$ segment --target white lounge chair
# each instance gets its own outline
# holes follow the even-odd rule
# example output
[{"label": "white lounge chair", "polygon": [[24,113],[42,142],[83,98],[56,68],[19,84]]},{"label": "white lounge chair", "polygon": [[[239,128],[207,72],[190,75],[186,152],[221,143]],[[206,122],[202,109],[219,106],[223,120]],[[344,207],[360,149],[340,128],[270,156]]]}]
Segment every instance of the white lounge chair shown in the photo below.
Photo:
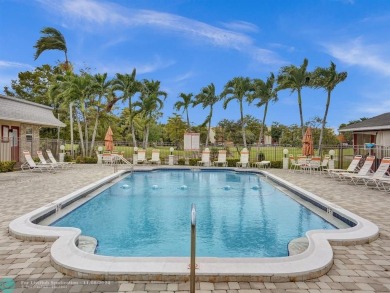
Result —
[{"label": "white lounge chair", "polygon": [[237,168],[238,167],[242,167],[245,168],[249,167],[249,152],[247,148],[245,148],[241,150],[240,155],[240,161],[236,163]]},{"label": "white lounge chair", "polygon": [[365,176],[356,176],[355,179],[359,179],[364,181],[364,183],[368,188],[370,184],[371,183],[375,184],[375,188],[381,189],[382,183],[383,183],[389,180],[389,175],[388,170],[390,166],[390,157],[384,157],[381,161],[380,165],[379,166],[375,172],[370,176],[371,175]]},{"label": "white lounge chair", "polygon": [[53,164],[57,164],[63,168],[68,167],[75,163],[73,162],[58,162],[55,158],[51,151],[52,150],[46,150],[46,152],[48,156],[48,157]]},{"label": "white lounge chair", "polygon": [[197,164],[199,166],[203,165],[204,166],[208,166],[206,167],[210,166],[210,153],[209,148],[205,148],[202,152],[202,156],[201,161],[198,161]]},{"label": "white lounge chair", "polygon": [[330,177],[335,177],[339,176],[336,174],[344,172],[353,173],[357,173],[359,170],[360,169],[359,164],[362,158],[362,156],[360,155],[355,155],[353,159],[347,169],[326,169],[327,172]]},{"label": "white lounge chair", "polygon": [[137,164],[140,163],[147,163],[146,154],[146,150],[140,149],[138,151],[137,160]]},{"label": "white lounge chair", "polygon": [[27,170],[34,171],[39,171],[41,172],[46,171],[51,172],[55,172],[54,167],[51,165],[47,165],[39,164],[35,163],[29,151],[23,151],[23,154],[25,158],[26,162],[21,165],[22,172],[23,171]]},{"label": "white lounge chair", "polygon": [[357,174],[355,173],[342,172],[337,175],[343,180],[348,180],[348,179],[355,184],[356,184],[364,178],[364,177],[369,176],[369,174],[373,173],[372,169],[371,169],[375,160],[375,156],[368,156],[365,160],[364,164],[362,166]]},{"label": "white lounge chair", "polygon": [[149,160],[148,161],[149,163],[154,164],[160,165],[161,164],[160,155],[160,150],[158,149],[153,149],[152,152],[152,158]]},{"label": "white lounge chair", "polygon": [[57,168],[62,167],[58,164],[56,164],[47,162],[43,155],[43,152],[41,151],[37,151],[37,154],[41,164],[44,165],[50,165],[54,167],[52,168]]},{"label": "white lounge chair", "polygon": [[214,161],[213,164],[215,166],[217,166],[222,165],[220,166],[225,167],[227,166],[226,155],[227,154],[226,150],[219,150],[218,153],[218,157],[217,161]]}]

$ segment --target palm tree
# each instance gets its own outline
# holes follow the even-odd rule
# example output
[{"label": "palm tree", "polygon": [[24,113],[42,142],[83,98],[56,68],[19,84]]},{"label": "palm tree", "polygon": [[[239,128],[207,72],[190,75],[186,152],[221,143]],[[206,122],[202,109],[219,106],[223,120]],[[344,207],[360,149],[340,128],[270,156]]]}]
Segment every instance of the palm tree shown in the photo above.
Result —
[{"label": "palm tree", "polygon": [[33,47],[37,49],[34,55],[34,60],[37,60],[41,54],[45,51],[50,50],[59,50],[64,52],[65,56],[65,62],[63,67],[67,72],[72,70],[70,62],[68,60],[67,51],[67,47],[65,39],[62,33],[56,29],[51,27],[44,27],[41,31],[42,36],[38,39],[36,43]]},{"label": "palm tree", "polygon": [[210,111],[208,116],[206,118],[202,125],[204,125],[208,124],[208,128],[205,145],[207,148],[208,144],[211,126],[211,122],[213,113],[213,106],[220,100],[220,96],[217,96],[215,92],[215,86],[212,82],[211,84],[207,86],[202,88],[200,93],[199,94],[195,96],[194,106],[199,105],[197,104],[202,104],[203,109],[210,107]]},{"label": "palm tree", "polygon": [[178,101],[174,104],[174,108],[178,111],[180,111],[182,107],[183,108],[183,112],[185,111],[186,113],[188,129],[190,130],[191,126],[190,125],[189,115],[188,110],[189,106],[193,105],[194,101],[192,100],[193,94],[191,93],[188,94],[182,93],[178,97],[182,99]]},{"label": "palm tree", "polygon": [[331,61],[330,68],[325,68],[317,67],[314,71],[312,75],[312,84],[314,88],[323,88],[327,93],[327,98],[325,110],[324,115],[324,119],[323,117],[319,141],[319,154],[321,154],[321,148],[323,137],[323,135],[326,123],[331,97],[332,92],[338,84],[344,81],[347,77],[347,72],[343,72],[337,73],[336,69],[336,65]]},{"label": "palm tree", "polygon": [[281,68],[279,75],[277,79],[278,85],[278,90],[290,89],[292,93],[296,91],[298,96],[298,102],[300,117],[301,126],[302,134],[302,139],[305,131],[304,127],[302,107],[302,103],[301,92],[303,87],[309,86],[310,80],[310,74],[311,73],[307,72],[308,60],[309,59],[305,58],[302,65],[299,68],[294,65],[286,66]]},{"label": "palm tree", "polygon": [[95,101],[96,107],[96,111],[94,127],[91,141],[91,145],[90,152],[89,156],[92,156],[95,141],[101,110],[104,109],[103,99],[106,98],[107,101],[114,93],[112,91],[112,86],[111,81],[107,81],[107,73],[103,73],[105,74],[96,74],[92,77],[92,81],[94,84],[95,91],[97,96],[97,101]]},{"label": "palm tree", "polygon": [[[50,50],[56,50],[63,51],[65,55],[65,62],[63,68],[67,72],[72,72],[72,67],[68,59],[67,52],[67,47],[65,39],[61,32],[54,28],[50,27],[44,27],[41,31],[42,36],[38,39],[34,47],[36,51],[34,55],[34,60],[37,60],[41,54],[45,51]],[[73,106],[71,102],[69,105],[70,128],[71,142],[71,152],[72,158],[74,155],[74,149],[73,120],[73,112],[72,114]]]},{"label": "palm tree", "polygon": [[164,103],[162,102],[167,98],[167,93],[160,90],[160,81],[149,81],[145,79],[142,84],[140,100],[134,103],[133,106],[139,108],[136,110],[136,114],[141,114],[145,122],[144,128],[143,147],[146,149],[148,146],[149,131],[151,122],[156,120],[161,117],[161,112],[159,112],[163,107]]},{"label": "palm tree", "polygon": [[132,98],[135,94],[141,90],[141,83],[136,80],[136,69],[134,68],[131,74],[121,74],[117,73],[115,78],[112,82],[114,91],[122,91],[122,96],[114,99],[108,107],[109,111],[113,105],[119,100],[125,101],[128,100],[128,105],[130,117],[129,130],[131,131],[133,140],[133,145],[137,147],[137,144],[133,122],[134,117],[133,112]]},{"label": "palm tree", "polygon": [[221,97],[225,98],[224,105],[223,103],[223,108],[226,109],[229,102],[233,100],[237,100],[239,104],[240,108],[240,119],[242,131],[243,142],[245,148],[247,147],[244,116],[243,109],[243,104],[244,98],[248,98],[253,88],[250,79],[241,77],[236,77],[226,83],[224,90],[221,95]]},{"label": "palm tree", "polygon": [[266,117],[268,109],[268,105],[270,101],[275,102],[279,99],[277,95],[278,90],[275,86],[275,77],[273,73],[271,73],[266,82],[260,79],[256,79],[253,81],[254,89],[254,93],[250,96],[249,101],[251,103],[256,99],[260,99],[256,105],[258,107],[264,106],[264,110],[263,115],[262,124],[259,137],[259,145],[264,141],[264,132]]}]

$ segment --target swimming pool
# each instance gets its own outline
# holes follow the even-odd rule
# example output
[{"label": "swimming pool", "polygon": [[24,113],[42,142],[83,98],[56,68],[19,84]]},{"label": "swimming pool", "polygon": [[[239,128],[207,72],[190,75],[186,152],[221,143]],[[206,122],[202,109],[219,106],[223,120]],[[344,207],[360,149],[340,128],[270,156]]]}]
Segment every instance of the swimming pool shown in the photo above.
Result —
[{"label": "swimming pool", "polygon": [[57,227],[78,227],[84,234],[98,239],[97,254],[110,256],[153,257],[181,257],[189,255],[189,243],[190,239],[189,212],[191,203],[195,203],[197,208],[197,256],[204,257],[276,257],[288,255],[288,243],[293,239],[304,236],[307,231],[317,229],[336,229],[335,227],[304,206],[298,203],[266,180],[264,176],[253,173],[239,173],[232,171],[159,170],[151,172],[135,172],[105,190],[89,201],[52,224]]},{"label": "swimming pool", "polygon": [[[78,248],[81,232],[80,228],[46,226],[92,199],[101,192],[128,175],[130,171],[122,170],[110,175],[15,219],[9,225],[9,234],[21,240],[40,241],[51,241],[50,256],[51,265],[59,271],[67,275],[80,278],[103,280],[152,281],[172,281],[185,282],[189,280],[189,256],[183,257],[135,257],[111,256],[95,254],[83,251]],[[278,189],[287,190],[293,198],[304,205],[317,210],[327,219],[336,219],[346,224],[346,228],[326,230],[312,230],[305,233],[308,245],[306,249],[300,253],[291,256],[269,257],[201,257],[197,256],[196,262],[198,266],[196,273],[198,281],[225,282],[230,281],[235,282],[240,281],[275,282],[300,281],[319,277],[329,271],[333,263],[333,253],[331,244],[338,245],[352,245],[368,243],[375,240],[379,234],[379,229],[375,224],[287,181],[280,178],[269,172],[251,169],[250,173],[264,177],[278,185]],[[136,166],[134,171],[148,171],[151,177],[154,170],[173,170],[169,167],[158,167]],[[222,186],[225,198],[230,191],[236,191],[234,179],[229,182],[230,187]],[[175,192],[187,192],[191,191],[191,186],[182,187],[183,183],[177,180],[178,186],[174,187]],[[186,221],[182,225],[190,231],[190,211],[188,206]],[[219,217],[232,214],[229,206],[218,213]],[[249,172],[243,169],[223,168],[240,174]],[[151,181],[152,187],[151,191],[160,194],[162,186],[154,187]],[[184,172],[193,172],[195,177],[197,172],[183,166]],[[247,204],[245,208],[259,210],[257,206]],[[201,168],[201,172],[207,172],[216,168]],[[265,199],[271,195],[266,192],[261,197]],[[207,181],[198,184],[199,191]],[[250,182],[250,188],[254,187],[257,182]],[[222,188],[214,185],[215,180],[211,182],[216,189]],[[237,199],[244,200],[243,196],[239,195]],[[126,211],[132,211],[130,206]],[[200,197],[206,196],[199,193]],[[266,187],[260,187],[267,191]],[[245,189],[250,193],[253,189],[249,190]]]}]

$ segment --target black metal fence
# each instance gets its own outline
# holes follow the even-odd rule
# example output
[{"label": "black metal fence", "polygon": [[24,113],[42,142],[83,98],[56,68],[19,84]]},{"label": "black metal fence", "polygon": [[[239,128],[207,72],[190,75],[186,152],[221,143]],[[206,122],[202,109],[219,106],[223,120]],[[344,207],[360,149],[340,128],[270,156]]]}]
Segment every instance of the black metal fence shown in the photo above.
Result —
[{"label": "black metal fence", "polygon": [[[79,141],[74,141],[72,154],[72,144],[68,141],[53,139],[30,139],[21,137],[18,141],[4,142],[0,143],[0,161],[10,160],[23,161],[22,150],[28,150],[34,158],[38,150],[45,150],[50,149],[57,159],[60,152],[64,152],[74,159],[79,156],[83,156]],[[381,159],[390,156],[390,146],[369,145],[341,145],[323,146],[319,155],[317,147],[314,148],[315,155],[323,157],[328,154],[330,150],[334,150],[335,167],[339,168],[346,168],[352,160],[355,155],[375,155],[377,159],[376,166],[378,166]],[[279,145],[248,145],[250,162],[267,161],[282,161],[283,155],[283,150],[287,149],[289,154],[296,156],[302,154],[302,148]],[[175,158],[175,163],[184,158],[188,163],[188,159],[200,159],[202,150],[207,146],[201,145],[199,150],[185,150],[178,148],[176,144],[172,143],[152,143],[146,150],[147,159],[151,157],[152,150],[156,148],[160,150],[160,156],[163,163],[168,161],[168,156],[173,154]],[[218,150],[223,149],[227,151],[227,159],[240,159],[240,153],[244,146],[240,145],[208,145],[211,155],[212,160],[217,159],[218,154]],[[134,153],[134,148],[132,143],[128,142],[114,142],[114,150],[120,152],[127,158],[131,160]],[[99,150],[104,150],[104,141],[96,141],[92,150],[91,155],[95,157]]]}]

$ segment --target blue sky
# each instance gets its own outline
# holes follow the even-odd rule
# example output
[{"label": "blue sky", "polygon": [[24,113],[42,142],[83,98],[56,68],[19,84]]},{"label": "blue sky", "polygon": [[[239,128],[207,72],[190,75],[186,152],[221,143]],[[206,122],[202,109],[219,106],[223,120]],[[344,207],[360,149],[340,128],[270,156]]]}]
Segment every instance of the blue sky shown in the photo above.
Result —
[{"label": "blue sky", "polygon": [[[181,92],[197,94],[205,86],[213,82],[219,94],[228,80],[238,76],[266,79],[270,72],[277,74],[281,66],[293,64],[300,67],[304,58],[308,58],[310,71],[318,66],[327,67],[332,60],[337,66],[337,71],[348,71],[348,79],[337,86],[333,93],[327,126],[336,128],[342,123],[362,117],[370,117],[390,111],[390,0],[305,0],[296,1],[280,0],[212,0],[113,0],[109,1],[87,0],[0,0],[0,93],[20,71],[31,70],[45,63],[55,64],[57,60],[63,60],[63,54],[57,51],[45,52],[37,61],[33,60],[35,42],[40,36],[40,30],[46,26],[54,27],[60,30],[66,38],[69,58],[76,69],[90,67],[93,72],[107,72],[111,77],[118,73],[131,73],[133,68],[137,68],[137,79],[161,80],[161,88],[169,94],[164,109],[163,123],[174,112],[173,105]],[[279,101],[269,107],[267,124],[277,121],[283,124],[299,124],[299,114],[296,94],[285,90],[279,93]],[[326,99],[325,91],[304,89],[302,96],[304,121],[323,115]],[[215,106],[213,125],[223,119],[239,119],[238,104],[232,101],[224,111],[221,102]],[[199,106],[190,110],[190,120],[196,124],[202,123],[207,113]],[[243,112],[261,118],[264,109],[246,105]]]}]

